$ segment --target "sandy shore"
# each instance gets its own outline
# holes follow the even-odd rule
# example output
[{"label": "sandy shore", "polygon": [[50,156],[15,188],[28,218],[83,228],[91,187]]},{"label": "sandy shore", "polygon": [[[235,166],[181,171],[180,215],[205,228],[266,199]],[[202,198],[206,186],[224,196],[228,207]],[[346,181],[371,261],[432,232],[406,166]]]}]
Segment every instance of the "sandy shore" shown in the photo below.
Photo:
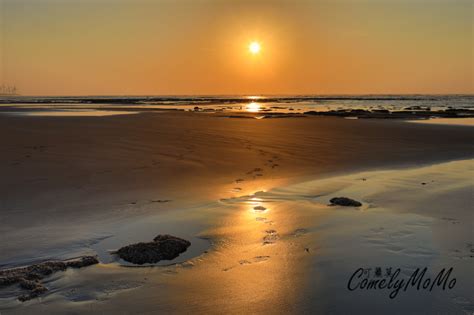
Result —
[{"label": "sandy shore", "polygon": [[[390,303],[392,312],[472,311],[473,304],[468,293],[473,286],[468,264],[472,256],[472,160],[474,149],[472,127],[412,124],[398,121],[366,120],[348,120],[330,117],[313,117],[258,120],[220,117],[207,113],[162,112],[100,117],[56,117],[0,116],[1,147],[0,174],[1,268],[12,267],[51,258],[67,258],[85,254],[98,253],[101,265],[55,274],[45,283],[50,293],[39,299],[20,304],[14,297],[17,288],[0,289],[0,308],[9,313],[116,312],[125,308],[135,312],[218,313],[264,312],[273,313],[323,311],[345,313],[351,310],[368,311],[367,307],[383,312]],[[349,292],[344,284],[357,267],[373,268],[379,266],[409,269],[415,267],[454,267],[458,281],[455,291],[407,294],[391,301],[385,292]],[[164,232],[191,240],[193,246],[174,265],[148,268],[123,268],[107,251],[127,244],[147,240]],[[327,207],[328,200],[336,195],[347,195],[363,202],[360,210]],[[255,211],[258,205],[265,207],[266,211]]]}]

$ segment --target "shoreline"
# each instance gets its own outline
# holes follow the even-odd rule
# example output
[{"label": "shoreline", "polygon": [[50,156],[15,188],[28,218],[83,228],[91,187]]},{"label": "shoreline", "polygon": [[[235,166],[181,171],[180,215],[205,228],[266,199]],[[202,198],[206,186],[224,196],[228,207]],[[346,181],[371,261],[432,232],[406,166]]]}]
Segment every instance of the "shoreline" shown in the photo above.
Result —
[{"label": "shoreline", "polygon": [[144,113],[177,112],[189,112],[211,114],[217,114],[221,117],[232,118],[253,118],[258,119],[281,118],[299,118],[311,116],[339,117],[349,119],[390,119],[405,121],[415,120],[448,119],[474,119],[474,109],[468,108],[454,108],[450,107],[434,109],[430,107],[415,106],[400,108],[383,107],[354,108],[332,109],[322,106],[316,110],[306,110],[312,108],[293,108],[296,104],[291,104],[266,107],[256,103],[245,103],[232,106],[222,105],[216,107],[203,105],[199,106],[189,105],[182,105],[177,107],[172,105],[157,105],[123,104],[119,106],[112,104],[96,105],[86,104],[47,104],[22,104],[2,105],[0,114],[9,115],[40,116],[57,116],[61,117],[74,116],[82,117],[89,116],[102,116]]}]

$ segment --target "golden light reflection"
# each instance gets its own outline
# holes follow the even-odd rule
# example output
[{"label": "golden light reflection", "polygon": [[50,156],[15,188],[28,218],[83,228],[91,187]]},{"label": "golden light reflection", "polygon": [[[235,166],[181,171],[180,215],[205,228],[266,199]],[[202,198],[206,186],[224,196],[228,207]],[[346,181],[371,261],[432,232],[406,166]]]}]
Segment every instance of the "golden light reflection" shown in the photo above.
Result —
[{"label": "golden light reflection", "polygon": [[262,213],[267,212],[270,210],[264,206],[263,205],[263,201],[261,198],[253,197],[247,202],[249,206],[249,211],[253,213]]},{"label": "golden light reflection", "polygon": [[253,102],[249,103],[246,107],[246,111],[249,112],[259,112],[259,111],[261,108],[260,104],[256,102]]},{"label": "golden light reflection", "polygon": [[[178,306],[183,305],[183,301],[191,301],[196,308],[206,313],[213,313],[217,309],[229,310],[229,308],[244,310],[256,306],[250,313],[281,313],[280,304],[293,305],[300,297],[297,293],[297,289],[306,285],[307,273],[310,269],[311,257],[303,248],[309,246],[305,238],[290,240],[273,238],[276,234],[289,235],[299,227],[306,225],[307,221],[298,220],[301,213],[314,213],[310,211],[295,211],[295,207],[289,207],[280,212],[273,204],[266,212],[253,211],[256,206],[266,206],[270,203],[268,199],[258,195],[261,190],[256,190],[257,194],[243,196],[237,203],[233,203],[234,209],[243,211],[232,211],[222,220],[222,224],[216,225],[204,233],[217,243],[204,255],[192,261],[194,264],[193,268],[181,268],[175,277],[163,277],[164,281],[180,294],[170,294],[166,301]],[[199,292],[203,298],[196,299],[195,292]],[[305,241],[298,246],[294,246],[297,241]],[[269,240],[275,243],[265,243],[267,235]],[[213,285],[209,285],[209,279],[213,280]]]},{"label": "golden light reflection", "polygon": [[264,98],[262,97],[264,96],[252,95],[250,96],[245,97],[250,100],[256,100]]}]

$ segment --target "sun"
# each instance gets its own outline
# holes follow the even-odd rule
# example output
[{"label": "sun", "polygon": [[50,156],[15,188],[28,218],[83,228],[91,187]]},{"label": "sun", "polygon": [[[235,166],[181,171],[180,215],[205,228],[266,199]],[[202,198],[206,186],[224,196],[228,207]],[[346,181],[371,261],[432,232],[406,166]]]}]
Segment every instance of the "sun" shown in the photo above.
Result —
[{"label": "sun", "polygon": [[250,52],[250,53],[255,54],[256,54],[260,53],[261,47],[260,43],[256,41],[254,41],[250,43],[248,48]]}]

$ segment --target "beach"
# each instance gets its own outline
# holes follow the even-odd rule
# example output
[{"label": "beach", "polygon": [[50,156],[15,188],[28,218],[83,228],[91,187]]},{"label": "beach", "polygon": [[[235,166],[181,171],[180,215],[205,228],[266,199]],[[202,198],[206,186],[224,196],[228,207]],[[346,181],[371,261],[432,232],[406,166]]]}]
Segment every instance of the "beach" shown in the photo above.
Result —
[{"label": "beach", "polygon": [[[397,120],[310,116],[261,119],[235,117],[217,112],[196,112],[164,110],[105,116],[52,116],[0,115],[0,175],[1,269],[29,265],[51,259],[66,259],[84,255],[98,255],[99,265],[55,273],[43,281],[49,291],[39,298],[20,303],[16,297],[20,289],[13,286],[0,289],[0,309],[2,313],[119,313],[124,309],[136,313],[307,313],[317,311],[326,313],[371,312],[398,313],[423,312],[468,313],[474,310],[471,294],[474,285],[470,268],[473,256],[472,205],[474,135],[472,127],[435,124],[418,124]],[[430,274],[451,266],[458,283],[452,290],[435,289],[431,292],[412,289],[391,300],[388,290],[347,290],[347,282],[357,268],[371,268],[373,273],[377,267],[401,269],[404,275],[417,268],[429,267]],[[172,262],[163,261],[155,266],[133,266],[118,259],[110,252],[128,244],[150,240],[159,234],[171,234],[191,241],[191,247]],[[362,202],[361,208],[328,206],[332,197],[349,197]]]}]

